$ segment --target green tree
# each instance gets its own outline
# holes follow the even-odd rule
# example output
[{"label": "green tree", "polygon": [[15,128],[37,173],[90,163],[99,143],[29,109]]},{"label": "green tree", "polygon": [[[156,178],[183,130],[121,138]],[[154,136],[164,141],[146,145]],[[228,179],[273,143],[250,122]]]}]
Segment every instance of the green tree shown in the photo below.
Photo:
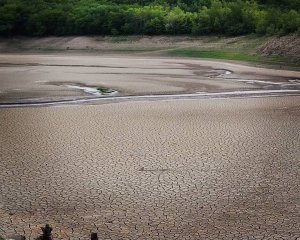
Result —
[{"label": "green tree", "polygon": [[170,34],[187,34],[192,32],[192,24],[194,16],[195,15],[189,12],[185,12],[178,7],[176,7],[170,11],[166,17],[166,25],[165,23],[166,32]]}]

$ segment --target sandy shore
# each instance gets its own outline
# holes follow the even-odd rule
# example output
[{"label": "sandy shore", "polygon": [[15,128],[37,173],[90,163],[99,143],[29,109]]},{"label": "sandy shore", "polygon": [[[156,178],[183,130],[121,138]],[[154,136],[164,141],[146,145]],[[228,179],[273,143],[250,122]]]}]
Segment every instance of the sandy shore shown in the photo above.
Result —
[{"label": "sandy shore", "polygon": [[25,234],[28,239],[33,239],[40,231],[39,227],[48,222],[54,226],[55,239],[87,239],[91,231],[98,231],[100,239],[296,239],[300,234],[299,207],[300,106],[300,97],[282,97],[278,98],[175,101],[153,102],[133,102],[91,106],[83,106],[40,108],[0,109],[0,220],[0,235],[7,236],[13,233]]},{"label": "sandy shore", "polygon": [[31,102],[36,102],[66,100],[96,97],[94,95],[77,87],[88,88],[107,87],[118,92],[113,96],[120,96],[170,94],[182,94],[204,92],[221,92],[249,90],[276,90],[285,89],[300,90],[300,72],[258,68],[229,63],[201,60],[166,58],[152,58],[125,56],[103,56],[49,55],[40,55],[0,54],[0,103]]}]

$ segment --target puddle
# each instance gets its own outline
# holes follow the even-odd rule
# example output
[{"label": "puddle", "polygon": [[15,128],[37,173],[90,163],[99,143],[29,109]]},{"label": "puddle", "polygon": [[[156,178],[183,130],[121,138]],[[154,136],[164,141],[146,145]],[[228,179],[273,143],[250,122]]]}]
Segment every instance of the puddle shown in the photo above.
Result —
[{"label": "puddle", "polygon": [[212,77],[221,78],[227,75],[229,75],[233,73],[232,71],[225,69],[213,69],[215,70],[208,71],[208,73],[204,75],[207,77]]},{"label": "puddle", "polygon": [[97,90],[103,95],[111,95],[117,92],[117,91],[114,90],[109,88],[101,87],[97,87]]},{"label": "puddle", "polygon": [[113,95],[117,93],[117,91],[110,88],[100,87],[88,87],[73,85],[62,85],[68,88],[78,89],[81,90],[86,93],[91,94],[95,96],[109,96]]}]

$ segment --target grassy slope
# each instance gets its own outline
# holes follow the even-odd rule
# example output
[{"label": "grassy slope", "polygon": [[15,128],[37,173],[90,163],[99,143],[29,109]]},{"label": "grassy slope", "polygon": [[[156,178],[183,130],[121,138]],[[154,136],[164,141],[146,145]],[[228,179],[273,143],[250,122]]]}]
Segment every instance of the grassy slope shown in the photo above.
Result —
[{"label": "grassy slope", "polygon": [[184,57],[188,57],[210,59],[232,60],[242,62],[248,63],[252,65],[262,65],[262,66],[278,68],[279,67],[289,68],[297,70],[300,70],[300,60],[298,57],[276,56],[268,56],[259,54],[258,51],[259,47],[266,43],[270,38],[266,37],[260,37],[252,35],[233,38],[211,38],[211,42],[207,42],[201,46],[194,47],[190,47],[178,49],[173,49],[165,52],[165,54],[169,56]]},{"label": "grassy slope", "polygon": [[300,62],[296,60],[290,58],[279,56],[263,56],[256,54],[252,54],[245,52],[214,50],[187,49],[179,49],[177,50],[172,50],[167,52],[167,55],[179,57],[190,57],[197,58],[214,59],[229,60],[233,60],[242,62],[246,62],[254,64],[271,65],[275,65],[275,67],[286,66],[286,67],[299,68],[300,66]]}]

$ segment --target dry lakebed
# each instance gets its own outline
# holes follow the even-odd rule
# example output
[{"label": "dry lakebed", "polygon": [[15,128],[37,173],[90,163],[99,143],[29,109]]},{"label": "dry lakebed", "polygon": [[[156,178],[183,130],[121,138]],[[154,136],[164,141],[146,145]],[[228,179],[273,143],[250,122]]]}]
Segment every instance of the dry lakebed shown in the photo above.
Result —
[{"label": "dry lakebed", "polygon": [[0,236],[7,238],[16,234],[24,235],[28,239],[35,239],[41,232],[40,227],[48,223],[52,226],[54,239],[89,239],[91,232],[97,232],[100,239],[238,239],[276,239],[297,240],[300,236],[300,72],[258,68],[232,63],[190,59],[104,55],[100,56],[49,54],[0,54]]}]

